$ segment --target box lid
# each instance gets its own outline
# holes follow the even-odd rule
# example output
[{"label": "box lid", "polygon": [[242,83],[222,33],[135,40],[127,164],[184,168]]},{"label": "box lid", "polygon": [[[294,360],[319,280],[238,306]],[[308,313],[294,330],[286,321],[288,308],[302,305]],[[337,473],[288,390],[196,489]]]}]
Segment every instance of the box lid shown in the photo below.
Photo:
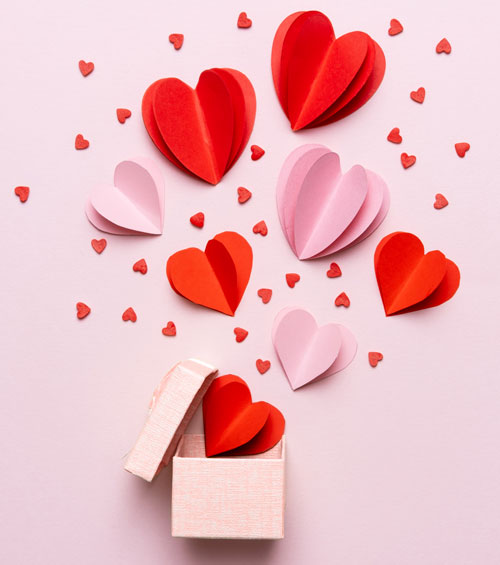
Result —
[{"label": "box lid", "polygon": [[177,364],[165,375],[154,392],[150,405],[148,417],[144,426],[134,446],[128,455],[124,469],[148,481],[152,480],[164,466],[168,465],[174,454],[178,443],[207,390],[218,372],[216,368],[202,361],[194,359],[188,359]]}]

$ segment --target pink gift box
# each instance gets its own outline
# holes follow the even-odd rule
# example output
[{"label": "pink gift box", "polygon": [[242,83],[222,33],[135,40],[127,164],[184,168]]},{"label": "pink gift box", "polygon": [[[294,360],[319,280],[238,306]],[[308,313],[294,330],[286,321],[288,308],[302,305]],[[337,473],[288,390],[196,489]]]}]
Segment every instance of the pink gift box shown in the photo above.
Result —
[{"label": "pink gift box", "polygon": [[182,435],[217,372],[215,368],[203,362],[191,359],[175,365],[161,381],[153,396],[148,417],[135,445],[128,455],[125,465],[126,470],[150,482],[173,458],[172,499],[172,536],[180,537],[250,539],[279,539],[284,537],[285,469],[285,440],[284,436],[276,446],[264,453],[250,456],[228,457],[221,456],[206,458],[204,436],[200,434]]}]

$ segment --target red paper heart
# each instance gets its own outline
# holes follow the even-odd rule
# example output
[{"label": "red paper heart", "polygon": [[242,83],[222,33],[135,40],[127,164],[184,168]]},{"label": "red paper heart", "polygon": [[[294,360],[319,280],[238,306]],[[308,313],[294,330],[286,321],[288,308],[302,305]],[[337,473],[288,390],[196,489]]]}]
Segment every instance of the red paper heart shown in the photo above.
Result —
[{"label": "red paper heart", "polygon": [[275,88],[282,107],[289,120],[294,131],[307,127],[313,127],[333,122],[350,114],[367,102],[379,87],[385,72],[385,57],[380,47],[366,33],[355,31],[336,38],[330,20],[319,11],[295,12],[287,17],[278,28],[274,39],[272,51],[272,69]]},{"label": "red paper heart", "polygon": [[387,316],[433,307],[439,305],[448,300],[454,295],[459,286],[460,274],[458,267],[444,256],[440,251],[432,251],[425,254],[422,242],[413,234],[402,232],[394,232],[381,240],[375,251],[375,270],[378,284],[385,310]]},{"label": "red paper heart", "polygon": [[237,22],[237,27],[240,28],[250,28],[252,24],[252,20],[248,18],[246,12],[241,12],[239,15]]},{"label": "red paper heart", "polygon": [[85,149],[89,147],[89,141],[84,138],[82,134],[78,134],[75,139],[75,149],[80,150],[81,150]]},{"label": "red paper heart", "polygon": [[468,150],[470,149],[470,144],[466,142],[460,142],[462,143],[457,143],[455,144],[455,148],[456,152],[459,157],[463,158]]},{"label": "red paper heart", "polygon": [[339,307],[343,306],[347,308],[350,306],[350,300],[345,292],[343,292],[337,296],[335,300],[335,306]]},{"label": "red paper heart", "polygon": [[268,233],[268,229],[266,223],[262,220],[255,224],[253,228],[253,233],[257,234],[261,234],[262,236],[266,236]]},{"label": "red paper heart", "polygon": [[123,312],[122,316],[122,320],[125,321],[130,321],[134,323],[137,321],[137,316],[133,308],[129,307]]},{"label": "red paper heart", "polygon": [[272,291],[271,289],[261,288],[263,289],[259,289],[257,293],[260,298],[261,298],[263,303],[266,304],[271,300],[272,295]]},{"label": "red paper heart", "polygon": [[173,254],[167,261],[167,276],[171,286],[174,291],[195,303],[221,312],[233,316],[240,302],[248,282],[252,267],[252,249],[246,240],[240,235],[234,232],[222,232],[208,242],[204,252],[196,248],[188,248]]},{"label": "red paper heart", "polygon": [[294,288],[295,284],[300,281],[300,275],[299,275],[295,273],[287,273],[286,276],[286,280],[287,284],[290,288]]},{"label": "red paper heart", "polygon": [[376,367],[379,361],[383,360],[383,356],[381,353],[377,352],[369,352],[368,355],[369,363],[371,367]]},{"label": "red paper heart", "polygon": [[205,435],[205,449],[207,457],[224,453],[228,455],[248,455],[260,453],[267,451],[279,442],[284,432],[285,421],[280,411],[266,402],[260,402],[252,403],[251,393],[246,383],[240,378],[234,375],[225,375],[214,380],[203,398],[203,416]]},{"label": "red paper heart", "polygon": [[434,209],[441,209],[445,207],[449,204],[448,200],[441,194],[439,193],[435,195]]},{"label": "red paper heart", "polygon": [[332,262],[328,271],[327,272],[327,277],[329,278],[333,278],[340,277],[342,274],[341,270],[337,263],[333,262]]},{"label": "red paper heart", "polygon": [[89,315],[91,311],[90,307],[86,305],[86,304],[82,302],[78,302],[76,305],[77,313],[77,317],[78,319],[82,319]]},{"label": "red paper heart", "polygon": [[401,156],[401,162],[404,168],[406,169],[410,167],[415,164],[416,160],[416,157],[412,155],[408,155],[407,153],[402,153]]},{"label": "red paper heart", "polygon": [[176,328],[175,324],[171,321],[169,321],[166,327],[162,328],[162,334],[166,336],[175,336],[176,334]]},{"label": "red paper heart", "polygon": [[190,223],[194,226],[200,228],[204,227],[204,223],[205,217],[203,212],[200,212],[190,217]]},{"label": "red paper heart", "polygon": [[158,80],[147,89],[143,97],[142,112],[144,123],[151,138],[160,151],[175,165],[182,170],[199,177],[209,183],[216,185],[240,156],[248,141],[254,124],[256,105],[255,95],[252,85],[245,75],[233,69],[219,69],[215,68],[202,72],[195,90],[175,77]]},{"label": "red paper heart", "polygon": [[256,145],[252,145],[250,149],[251,149],[251,159],[254,161],[258,160],[265,154],[265,150],[260,147]]},{"label": "red paper heart", "polygon": [[131,117],[131,111],[128,109],[123,108],[119,108],[116,110],[117,118],[119,122],[119,123],[124,124],[126,120],[130,117]]},{"label": "red paper heart", "polygon": [[107,245],[107,241],[105,238],[99,239],[101,240],[93,239],[91,241],[91,245],[94,250],[99,254],[103,252]]},{"label": "red paper heart", "polygon": [[94,63],[92,62],[88,62],[88,63],[83,60],[79,60],[79,67],[81,74],[85,77],[89,75],[94,69]]},{"label": "red paper heart", "polygon": [[184,39],[184,35],[182,34],[174,33],[176,34],[170,34],[169,37],[169,42],[173,45],[176,50],[178,50],[182,47]]},{"label": "red paper heart", "polygon": [[236,338],[236,342],[240,343],[241,342],[245,340],[248,335],[248,331],[242,328],[238,327],[234,328],[234,333]]},{"label": "red paper heart", "polygon": [[267,372],[270,368],[271,364],[269,360],[267,360],[257,359],[256,363],[256,367],[260,374],[263,374]]},{"label": "red paper heart", "polygon": [[23,186],[19,186],[14,189],[14,191],[15,195],[19,197],[20,202],[22,203],[26,202],[29,196],[30,191],[29,187]]},{"label": "red paper heart", "polygon": [[396,144],[400,144],[402,141],[402,137],[400,134],[400,129],[396,127],[390,131],[390,132],[387,137],[387,140],[391,142]]},{"label": "red paper heart", "polygon": [[391,19],[390,23],[390,27],[388,31],[388,35],[392,36],[396,35],[402,32],[404,28],[403,27],[401,23],[396,19]]},{"label": "red paper heart", "polygon": [[443,37],[436,46],[436,51],[438,54],[443,52],[447,54],[451,54],[451,46],[447,39]]},{"label": "red paper heart", "polygon": [[147,273],[148,269],[147,264],[144,258],[143,258],[134,263],[133,267],[133,271],[135,272],[139,272],[143,275]]},{"label": "red paper heart", "polygon": [[252,196],[252,192],[247,189],[243,187],[239,187],[237,190],[238,196],[238,201],[241,205],[242,204],[248,201],[251,197]]},{"label": "red paper heart", "polygon": [[422,104],[425,98],[425,88],[421,87],[416,91],[412,91],[410,94],[411,99],[418,103]]}]

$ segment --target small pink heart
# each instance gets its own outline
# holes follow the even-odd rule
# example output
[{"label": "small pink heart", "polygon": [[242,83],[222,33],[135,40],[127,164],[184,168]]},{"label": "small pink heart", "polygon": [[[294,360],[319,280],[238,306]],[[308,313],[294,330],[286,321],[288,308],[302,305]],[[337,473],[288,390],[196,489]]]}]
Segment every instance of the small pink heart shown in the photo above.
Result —
[{"label": "small pink heart", "polygon": [[163,229],[164,209],[164,184],[161,172],[155,163],[149,159],[142,157],[121,162],[116,166],[113,185],[102,184],[95,187],[87,200],[86,211],[89,220],[94,226],[102,231],[114,234],[123,235],[147,233],[148,234],[161,234]]},{"label": "small pink heart", "polygon": [[342,325],[330,323],[319,327],[311,313],[299,308],[285,308],[279,312],[275,319],[272,332],[272,338],[274,346],[286,375],[293,390],[312,382],[329,376],[343,369],[349,365],[355,356],[357,348],[357,343],[352,333]]}]

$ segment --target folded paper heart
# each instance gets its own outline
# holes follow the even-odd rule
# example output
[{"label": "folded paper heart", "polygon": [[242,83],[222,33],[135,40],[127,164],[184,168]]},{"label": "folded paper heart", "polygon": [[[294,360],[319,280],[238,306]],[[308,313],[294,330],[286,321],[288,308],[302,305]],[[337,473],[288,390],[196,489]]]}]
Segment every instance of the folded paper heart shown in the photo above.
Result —
[{"label": "folded paper heart", "polygon": [[237,70],[225,68],[214,68],[202,72],[195,90],[177,78],[167,78],[156,81],[145,92],[142,104],[142,113],[145,126],[152,140],[165,157],[180,169],[215,185],[237,160],[247,144],[254,125],[256,106],[255,93],[251,83],[245,75]]},{"label": "folded paper heart", "polygon": [[376,276],[385,311],[387,316],[409,312],[437,306],[451,299],[459,287],[460,279],[460,272],[457,266],[440,251],[432,251],[425,254],[423,245],[419,238],[410,233],[400,232],[394,232],[381,240],[376,249],[374,259]]},{"label": "folded paper heart", "polygon": [[86,213],[89,220],[95,227],[104,232],[120,235],[149,234],[157,235],[162,233],[164,217],[164,182],[160,170],[152,160],[142,157],[120,162],[115,168],[114,185],[99,184],[92,190],[86,203]]},{"label": "folded paper heart", "polygon": [[295,390],[309,383],[329,376],[340,371],[349,365],[355,356],[357,349],[357,342],[351,331],[339,324],[330,323],[319,327],[311,313],[304,309],[288,307],[278,313],[273,324],[272,335],[273,344],[292,389]]},{"label": "folded paper heart", "polygon": [[368,101],[379,87],[385,72],[385,58],[382,50],[376,42],[366,33],[355,31],[336,38],[331,22],[325,15],[318,11],[294,12],[282,22],[275,35],[272,48],[272,72],[275,89],[282,108],[287,116],[294,131],[304,128],[320,126],[334,122],[354,112]]},{"label": "folded paper heart", "polygon": [[342,175],[339,156],[322,145],[307,144],[299,147],[293,151],[284,162],[279,177],[276,192],[277,208],[282,229],[290,246],[299,259],[307,259],[325,256],[360,242],[376,230],[385,217],[389,209],[390,199],[388,188],[381,177],[359,165],[355,165],[346,173]]},{"label": "folded paper heart", "polygon": [[234,375],[226,375],[218,378],[213,381],[203,399],[203,416],[205,436],[205,449],[207,457],[221,454],[230,455],[252,455],[265,452],[278,443],[283,435],[285,425],[285,421],[281,412],[269,403],[263,401],[252,403],[252,399],[250,389],[243,379]]},{"label": "folded paper heart", "polygon": [[176,252],[168,259],[166,269],[167,277],[173,290],[180,295],[195,303],[221,312],[233,316],[242,298],[251,273],[253,257],[252,248],[242,236],[234,232],[227,231],[217,235],[207,243],[205,251],[195,248],[189,248]]}]

